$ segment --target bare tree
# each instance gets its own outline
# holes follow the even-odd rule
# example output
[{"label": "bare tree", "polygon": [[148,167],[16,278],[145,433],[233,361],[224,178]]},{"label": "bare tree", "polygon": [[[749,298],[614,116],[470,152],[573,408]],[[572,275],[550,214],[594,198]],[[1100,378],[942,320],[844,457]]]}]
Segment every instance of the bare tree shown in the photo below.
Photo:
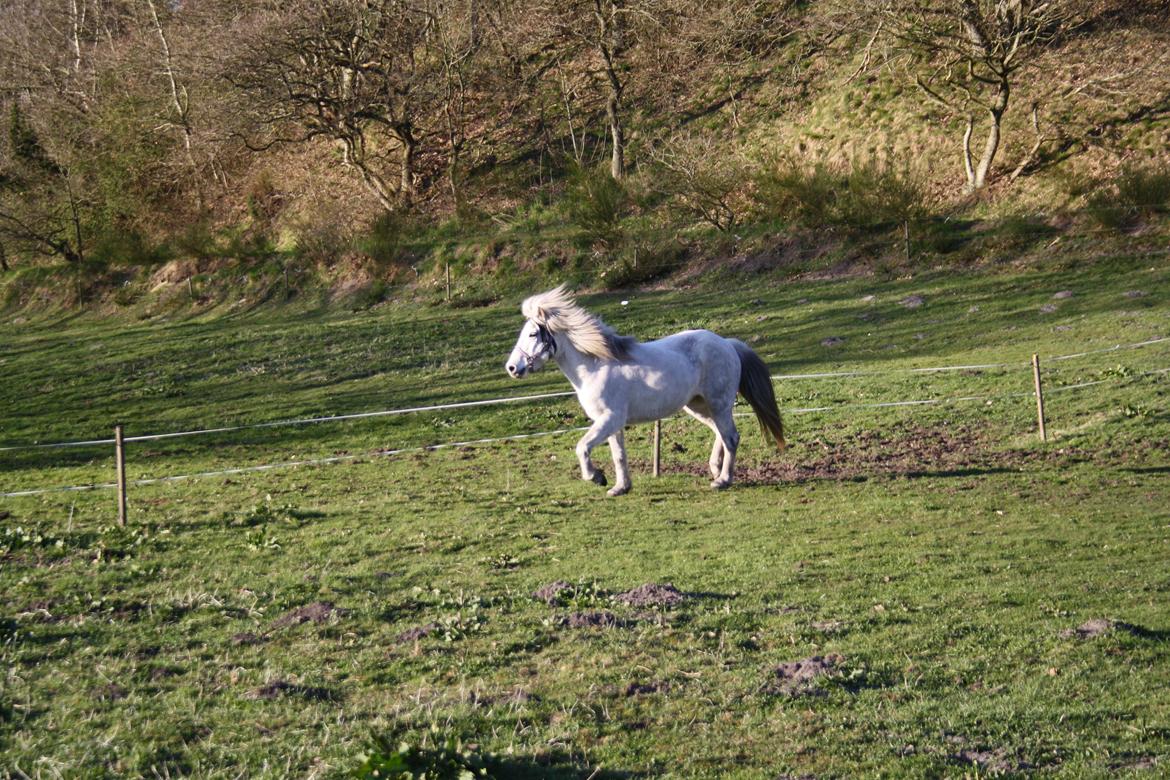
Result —
[{"label": "bare tree", "polygon": [[[541,16],[549,22],[553,39],[548,45],[554,52],[553,59],[558,62],[576,61],[599,79],[604,100],[605,126],[610,139],[610,176],[619,181],[626,172],[627,123],[625,98],[633,73],[632,49],[647,32],[658,26],[661,9],[655,0],[554,0],[541,4]],[[562,97],[570,94],[562,85]]]},{"label": "bare tree", "polygon": [[0,238],[29,253],[59,256],[72,264],[80,264],[84,259],[80,199],[68,170],[56,162],[44,148],[36,131],[26,119],[18,104],[13,104],[10,112],[7,143],[0,150]]},{"label": "bare tree", "polygon": [[418,148],[432,131],[426,125],[434,114],[435,88],[442,75],[428,48],[438,20],[427,9],[406,0],[304,0],[293,10],[283,7],[263,20],[228,75],[232,83],[255,100],[255,110],[265,138],[245,140],[250,149],[261,150],[283,143],[297,143],[319,138],[331,139],[341,147],[343,163],[357,170],[370,190],[387,210],[409,205],[416,193]]},{"label": "bare tree", "polygon": [[[965,120],[962,142],[966,192],[984,188],[1001,145],[1004,118],[1010,106],[1013,90],[1035,69],[1038,57],[1077,21],[1069,3],[1043,0],[893,0],[882,7],[881,22],[901,53],[908,55],[913,80],[927,99]],[[976,133],[982,134],[982,149],[976,153]]]}]

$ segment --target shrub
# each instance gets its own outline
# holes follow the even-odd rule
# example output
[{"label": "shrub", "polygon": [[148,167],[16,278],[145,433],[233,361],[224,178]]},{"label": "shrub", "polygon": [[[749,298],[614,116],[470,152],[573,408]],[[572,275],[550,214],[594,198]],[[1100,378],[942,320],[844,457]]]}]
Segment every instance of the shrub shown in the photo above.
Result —
[{"label": "shrub", "polygon": [[356,245],[357,249],[368,257],[378,266],[382,267],[400,264],[404,261],[409,235],[410,226],[406,217],[400,213],[387,211],[380,214],[357,240]]},{"label": "shrub", "polygon": [[293,227],[296,255],[301,259],[314,263],[325,265],[330,264],[349,250],[354,240],[345,227],[346,223],[335,214],[328,214],[323,218],[319,217],[299,219]]},{"label": "shrub", "polygon": [[656,188],[681,206],[683,210],[723,232],[730,232],[740,220],[746,208],[744,189],[750,178],[747,165],[738,155],[729,152],[720,141],[709,136],[688,136],[675,136],[654,148],[651,154],[656,164],[655,177]]},{"label": "shrub", "polygon": [[1126,167],[1112,181],[1097,190],[1088,200],[1088,213],[1104,227],[1116,229],[1132,227],[1142,220],[1164,211],[1170,206],[1170,171],[1135,167]]},{"label": "shrub", "polygon": [[609,249],[615,247],[622,238],[621,222],[628,213],[630,204],[628,194],[622,183],[614,179],[606,172],[600,170],[580,168],[573,173],[566,197],[569,216],[581,233],[589,242],[602,244]]},{"label": "shrub", "polygon": [[883,230],[901,223],[920,221],[928,215],[927,196],[919,177],[908,169],[897,169],[872,162],[852,165],[848,168],[833,166],[818,161],[812,168],[806,168],[789,159],[766,161],[756,178],[756,200],[763,215],[809,226],[839,225],[862,230]]},{"label": "shrub", "polygon": [[601,274],[602,281],[607,288],[613,289],[627,287],[652,281],[668,274],[679,267],[685,253],[681,245],[673,241],[654,244],[639,240],[634,246],[625,249],[614,263]]}]

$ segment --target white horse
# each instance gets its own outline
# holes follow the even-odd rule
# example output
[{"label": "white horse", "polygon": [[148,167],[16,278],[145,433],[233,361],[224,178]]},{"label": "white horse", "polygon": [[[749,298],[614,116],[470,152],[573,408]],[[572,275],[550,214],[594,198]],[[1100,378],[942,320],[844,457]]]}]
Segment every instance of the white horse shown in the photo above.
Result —
[{"label": "white horse", "polygon": [[576,446],[583,478],[605,487],[607,478],[590,460],[591,449],[608,438],[616,473],[616,483],[608,492],[612,497],[629,492],[631,485],[622,432],[627,424],[658,420],[682,409],[714,431],[715,440],[709,461],[713,489],[725,489],[732,483],[736,452],[740,439],[732,414],[737,391],[743,394],[758,418],[767,440],[770,435],[780,449],[784,448],[783,429],[769,373],[761,358],[742,341],[724,338],[706,330],[689,330],[647,343],[617,333],[593,315],[581,308],[563,286],[524,300],[521,310],[527,320],[504,367],[514,379],[540,369],[551,357],[573,385],[580,404],[593,424]]}]

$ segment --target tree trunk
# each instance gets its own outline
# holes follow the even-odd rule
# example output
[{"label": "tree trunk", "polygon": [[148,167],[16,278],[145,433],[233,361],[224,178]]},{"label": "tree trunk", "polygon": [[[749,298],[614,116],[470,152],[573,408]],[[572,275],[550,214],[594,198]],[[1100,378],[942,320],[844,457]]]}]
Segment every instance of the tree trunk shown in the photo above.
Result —
[{"label": "tree trunk", "polygon": [[607,118],[609,123],[612,142],[611,175],[614,180],[619,180],[623,177],[625,168],[624,159],[624,133],[619,114],[620,107],[619,102],[620,98],[618,94],[612,93],[607,103]]},{"label": "tree trunk", "polygon": [[417,139],[408,130],[399,137],[402,145],[401,156],[401,175],[399,189],[399,199],[403,207],[408,207],[412,204],[415,194],[414,174],[415,170],[415,159],[418,143]]},{"label": "tree trunk", "polygon": [[607,14],[603,9],[601,0],[594,0],[594,12],[598,25],[597,49],[603,61],[605,74],[609,87],[606,105],[606,113],[612,144],[611,167],[611,175],[614,180],[619,180],[623,177],[625,168],[624,157],[624,130],[620,120],[621,100],[624,88],[618,72],[618,61],[622,48],[622,32],[620,28],[619,13],[622,9],[620,0],[611,0]]},{"label": "tree trunk", "polygon": [[975,188],[982,188],[985,184],[1000,143],[1003,117],[1008,107],[1010,91],[1009,85],[1005,79],[1001,84],[995,101],[989,109],[990,125],[983,153],[976,171]]},{"label": "tree trunk", "polygon": [[170,46],[159,17],[153,0],[146,0],[157,37],[159,38],[162,54],[163,73],[168,79],[170,98],[182,135],[187,163],[191,171],[197,206],[201,209],[203,205],[203,197],[199,171],[193,152],[193,133],[189,113],[189,103],[185,87],[180,87],[174,70]]}]

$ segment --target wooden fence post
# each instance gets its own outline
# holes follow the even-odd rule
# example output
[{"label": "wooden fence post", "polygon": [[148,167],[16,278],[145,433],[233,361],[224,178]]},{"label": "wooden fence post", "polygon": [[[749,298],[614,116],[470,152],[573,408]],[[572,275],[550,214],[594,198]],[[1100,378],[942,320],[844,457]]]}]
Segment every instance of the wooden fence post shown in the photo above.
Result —
[{"label": "wooden fence post", "polygon": [[446,300],[449,304],[451,300],[451,274],[449,261],[445,265],[446,296]]},{"label": "wooden fence post", "polygon": [[1034,354],[1032,360],[1033,374],[1038,417],[1039,433],[1042,443],[1047,441],[1045,417],[1045,411],[1042,387],[1039,358],[1038,354]]},{"label": "wooden fence post", "polygon": [[115,449],[117,481],[118,522],[120,527],[125,527],[127,522],[127,504],[125,468],[124,433],[122,424],[118,422],[115,426]]},{"label": "wooden fence post", "polygon": [[661,420],[656,420],[654,424],[652,460],[652,476],[659,477],[661,473]]}]

